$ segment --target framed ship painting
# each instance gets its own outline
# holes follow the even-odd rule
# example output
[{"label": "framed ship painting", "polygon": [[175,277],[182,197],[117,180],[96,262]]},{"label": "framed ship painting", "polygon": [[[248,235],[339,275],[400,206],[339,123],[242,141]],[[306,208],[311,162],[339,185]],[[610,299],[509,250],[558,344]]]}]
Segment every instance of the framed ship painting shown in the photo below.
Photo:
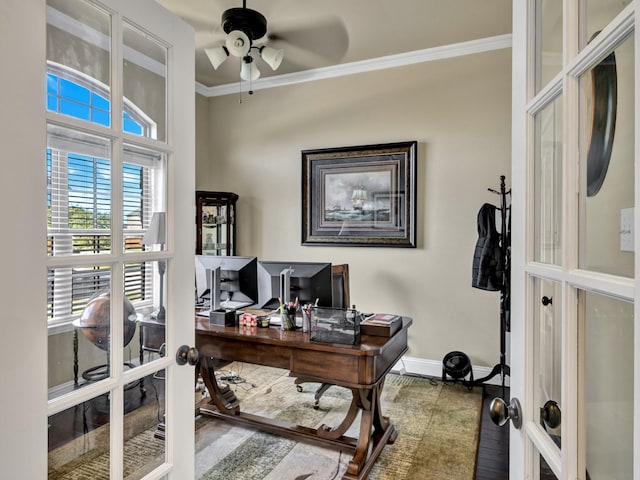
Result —
[{"label": "framed ship painting", "polygon": [[416,247],[416,141],[387,144],[311,150],[302,150],[302,245],[353,246]]}]

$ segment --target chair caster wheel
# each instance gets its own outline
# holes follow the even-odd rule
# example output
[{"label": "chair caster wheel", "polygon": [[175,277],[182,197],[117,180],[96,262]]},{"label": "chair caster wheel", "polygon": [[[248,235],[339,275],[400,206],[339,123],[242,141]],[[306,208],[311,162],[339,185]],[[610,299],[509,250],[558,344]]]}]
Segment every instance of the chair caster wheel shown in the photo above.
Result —
[{"label": "chair caster wheel", "polygon": [[303,392],[303,389],[301,385],[296,385],[296,388],[298,392]]},{"label": "chair caster wheel", "polygon": [[319,410],[319,404],[317,403],[313,405],[314,410]]}]

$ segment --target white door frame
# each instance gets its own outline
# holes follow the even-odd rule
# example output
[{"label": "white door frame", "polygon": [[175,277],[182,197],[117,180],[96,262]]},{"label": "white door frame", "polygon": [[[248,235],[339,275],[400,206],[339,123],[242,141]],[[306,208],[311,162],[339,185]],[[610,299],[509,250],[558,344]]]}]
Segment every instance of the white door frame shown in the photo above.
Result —
[{"label": "white door frame", "polygon": [[[592,49],[588,47],[578,54],[578,37],[575,24],[567,18],[578,18],[580,6],[585,2],[563,1],[563,27],[564,31],[563,54],[563,69],[550,88],[544,88],[534,100],[534,62],[536,22],[535,0],[513,2],[512,109],[512,199],[511,302],[511,397],[521,399],[523,426],[519,431],[510,426],[510,479],[535,478],[529,474],[536,471],[534,443],[561,480],[584,479],[584,454],[579,446],[583,425],[577,411],[585,405],[577,380],[582,371],[579,358],[578,300],[576,290],[601,292],[629,301],[639,298],[640,240],[635,234],[634,279],[617,278],[578,269],[577,245],[580,236],[575,220],[579,207],[577,198],[579,174],[577,160],[579,148],[577,116],[579,97],[578,75],[586,69]],[[534,195],[533,147],[534,129],[531,113],[544,96],[552,98],[554,88],[559,88],[564,102],[563,181],[564,252],[562,266],[535,264],[533,258],[535,229],[532,218]],[[532,340],[534,336],[533,301],[531,290],[532,275],[553,280],[562,284],[563,325],[562,422],[562,450],[559,456],[539,433],[539,407],[533,403],[535,361]],[[634,367],[634,479],[640,479],[640,410],[640,315],[636,308],[634,320],[635,356]],[[636,32],[634,41],[635,59],[635,226],[640,219],[640,76],[640,34]],[[614,22],[617,26],[602,31],[613,38],[633,23],[638,24],[640,13],[635,0],[622,11]]]},{"label": "white door frame", "polygon": [[[5,171],[0,182],[0,196],[5,227],[1,242],[2,274],[0,281],[0,298],[3,306],[0,341],[3,361],[1,378],[3,393],[0,397],[0,436],[1,440],[0,458],[6,478],[47,478],[47,357],[45,256],[46,220],[45,198],[46,184],[43,156],[46,149],[45,122],[45,94],[35,96],[32,92],[44,92],[45,66],[45,2],[9,0],[0,4],[0,57],[5,69],[12,72],[4,78],[0,90],[0,102],[3,106],[0,116],[0,137],[5,155],[11,162],[2,163]],[[25,212],[29,212],[30,221],[24,221]],[[7,234],[6,226],[10,226],[14,233]]]},{"label": "white door frame", "polygon": [[[2,377],[3,393],[0,398],[2,448],[0,452],[3,474],[10,478],[47,478],[47,416],[59,406],[48,406],[47,393],[46,239],[46,171],[44,167],[46,113],[45,109],[46,37],[46,1],[5,0],[0,5],[0,57],[8,74],[3,78],[0,97],[3,110],[0,116],[0,134],[6,159],[1,191],[5,229],[2,242],[3,277],[0,281],[4,331],[0,338],[3,355]],[[168,93],[168,193],[167,197],[168,229],[167,251],[160,257],[168,259],[167,286],[167,356],[129,372],[113,372],[114,388],[111,422],[111,460],[117,474],[122,458],[121,438],[122,422],[116,415],[122,415],[122,386],[134,376],[165,368],[167,372],[166,397],[166,463],[144,478],[193,479],[194,445],[194,378],[192,368],[177,367],[174,360],[177,347],[182,344],[193,345],[193,260],[195,240],[195,116],[194,39],[192,28],[151,0],[102,0],[102,4],[119,20],[124,16],[129,21],[165,39],[169,45],[167,89]],[[123,333],[116,327],[112,333],[118,339]]]}]

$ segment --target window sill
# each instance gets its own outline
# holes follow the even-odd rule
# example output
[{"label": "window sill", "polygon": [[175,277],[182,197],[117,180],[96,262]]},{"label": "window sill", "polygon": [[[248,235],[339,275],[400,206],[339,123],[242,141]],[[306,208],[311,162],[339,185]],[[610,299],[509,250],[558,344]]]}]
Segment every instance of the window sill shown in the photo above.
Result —
[{"label": "window sill", "polygon": [[47,330],[49,335],[56,335],[71,332],[75,329],[72,324],[72,320],[67,322],[61,323],[53,325],[49,325]]}]

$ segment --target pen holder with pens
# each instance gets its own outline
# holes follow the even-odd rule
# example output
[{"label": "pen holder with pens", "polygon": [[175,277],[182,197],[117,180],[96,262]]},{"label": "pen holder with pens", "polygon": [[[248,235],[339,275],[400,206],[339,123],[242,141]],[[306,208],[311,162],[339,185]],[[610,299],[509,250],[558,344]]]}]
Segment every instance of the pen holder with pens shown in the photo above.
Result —
[{"label": "pen holder with pens", "polygon": [[296,330],[296,314],[299,308],[298,299],[296,298],[295,302],[288,302],[284,303],[279,298],[280,304],[279,310],[281,318],[281,330]]},{"label": "pen holder with pens", "polygon": [[281,315],[281,330],[296,330],[296,314],[294,311],[293,313],[283,312]]}]

